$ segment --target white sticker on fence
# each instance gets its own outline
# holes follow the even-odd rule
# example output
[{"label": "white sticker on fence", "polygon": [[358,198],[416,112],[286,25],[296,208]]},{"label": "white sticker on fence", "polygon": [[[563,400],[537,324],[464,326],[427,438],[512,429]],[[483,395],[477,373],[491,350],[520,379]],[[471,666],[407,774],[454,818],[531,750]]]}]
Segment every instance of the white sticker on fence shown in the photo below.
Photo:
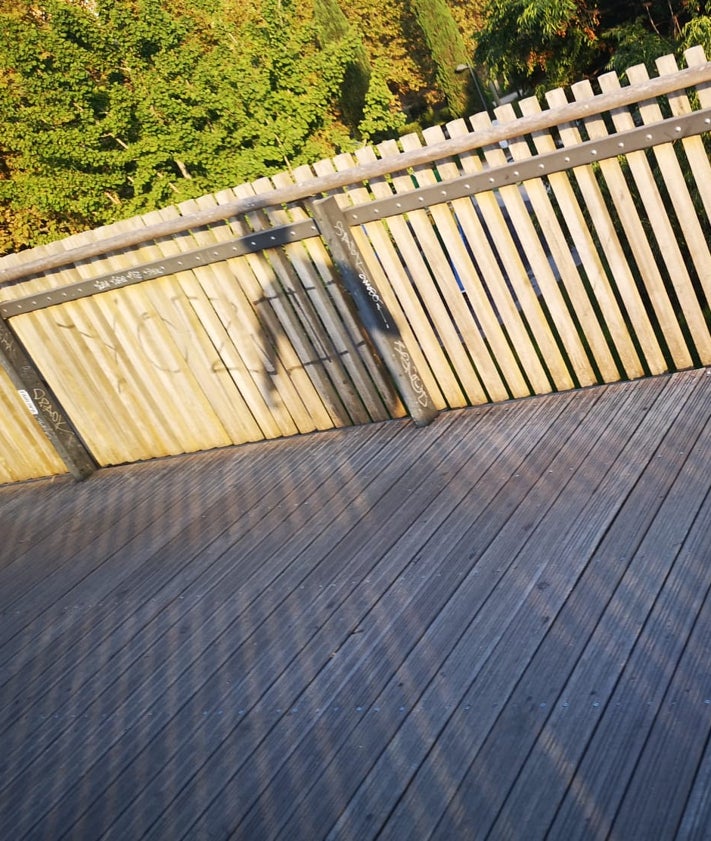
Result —
[{"label": "white sticker on fence", "polygon": [[22,389],[18,389],[19,394],[27,406],[30,412],[34,415],[38,415],[39,413],[37,408],[32,399],[27,391]]}]

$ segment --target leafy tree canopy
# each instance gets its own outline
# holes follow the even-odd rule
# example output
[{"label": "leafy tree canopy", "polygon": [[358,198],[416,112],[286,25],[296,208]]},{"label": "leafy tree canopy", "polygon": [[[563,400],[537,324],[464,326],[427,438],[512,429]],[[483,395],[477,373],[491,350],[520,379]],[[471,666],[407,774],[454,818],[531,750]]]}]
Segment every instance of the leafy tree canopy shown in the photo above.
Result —
[{"label": "leafy tree canopy", "polygon": [[518,0],[486,0],[483,8],[484,24],[478,35],[475,59],[511,88],[527,90],[570,83],[584,76],[593,76],[605,69],[624,71],[627,67],[644,62],[694,42],[709,47],[709,3],[696,0],[650,0],[642,3],[637,0]]},{"label": "leafy tree canopy", "polygon": [[[355,132],[343,121],[342,91],[349,70],[364,58],[362,43],[353,28],[326,39],[312,11],[294,0],[265,0],[259,5],[221,0],[97,0],[89,4],[44,0],[34,4],[4,3],[0,8],[0,26],[4,35],[0,49],[0,251],[16,249],[155,208],[327,156],[355,144]],[[369,130],[386,132],[398,123],[387,118],[394,105],[379,77],[380,93],[368,101]]]},{"label": "leafy tree canopy", "polygon": [[471,63],[521,88],[561,85],[610,67],[620,70],[690,43],[701,43],[711,55],[711,0],[407,0],[23,0],[0,0],[0,252],[20,249],[346,151],[363,142],[375,142],[434,120],[480,108],[467,74],[454,75],[456,64]]}]

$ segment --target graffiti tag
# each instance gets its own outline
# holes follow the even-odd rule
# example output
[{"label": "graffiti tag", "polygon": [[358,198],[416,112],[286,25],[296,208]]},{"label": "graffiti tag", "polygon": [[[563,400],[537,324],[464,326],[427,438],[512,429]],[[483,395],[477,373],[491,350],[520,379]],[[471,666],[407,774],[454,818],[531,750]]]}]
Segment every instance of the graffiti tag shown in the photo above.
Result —
[{"label": "graffiti tag", "polygon": [[44,390],[37,387],[33,389],[32,401],[44,414],[51,422],[54,428],[58,432],[69,432],[65,420],[60,413],[54,406]]},{"label": "graffiti tag", "polygon": [[429,406],[429,398],[419,375],[409,353],[406,348],[404,342],[398,340],[393,343],[393,346],[398,355],[403,370],[409,380],[411,386],[417,397],[418,402],[424,407]]},{"label": "graffiti tag", "polygon": [[335,223],[335,230],[347,249],[354,262],[358,273],[358,277],[367,294],[377,309],[387,329],[389,326],[387,319],[385,306],[378,292],[372,284],[367,274],[367,270],[363,263],[356,245],[343,223],[340,220]]},{"label": "graffiti tag", "polygon": [[132,270],[125,273],[117,274],[113,274],[107,277],[98,279],[92,284],[98,291],[104,291],[159,276],[163,273],[161,269],[157,267],[152,268],[148,267],[140,270]]}]

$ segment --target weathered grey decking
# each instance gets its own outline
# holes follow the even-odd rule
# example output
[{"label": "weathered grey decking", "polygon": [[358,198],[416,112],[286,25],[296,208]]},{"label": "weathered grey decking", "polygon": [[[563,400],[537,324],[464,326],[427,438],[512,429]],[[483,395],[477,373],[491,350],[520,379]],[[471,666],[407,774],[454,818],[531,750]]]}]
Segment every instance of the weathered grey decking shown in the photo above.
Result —
[{"label": "weathered grey decking", "polygon": [[81,485],[64,479],[0,487],[0,837],[4,839],[324,839],[638,839],[711,839],[711,433],[711,375],[695,372],[442,415],[430,428],[394,422],[102,471]]}]

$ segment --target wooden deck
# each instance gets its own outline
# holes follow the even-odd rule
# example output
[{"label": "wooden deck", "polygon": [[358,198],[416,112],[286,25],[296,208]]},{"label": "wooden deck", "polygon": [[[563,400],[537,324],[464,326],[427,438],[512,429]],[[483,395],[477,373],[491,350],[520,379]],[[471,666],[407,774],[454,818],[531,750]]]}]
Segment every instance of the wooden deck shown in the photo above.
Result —
[{"label": "wooden deck", "polygon": [[246,839],[419,841],[423,839],[711,839],[711,376],[704,370],[440,415],[427,429],[397,421],[105,470],[80,485],[64,479],[0,487],[0,839]]}]

